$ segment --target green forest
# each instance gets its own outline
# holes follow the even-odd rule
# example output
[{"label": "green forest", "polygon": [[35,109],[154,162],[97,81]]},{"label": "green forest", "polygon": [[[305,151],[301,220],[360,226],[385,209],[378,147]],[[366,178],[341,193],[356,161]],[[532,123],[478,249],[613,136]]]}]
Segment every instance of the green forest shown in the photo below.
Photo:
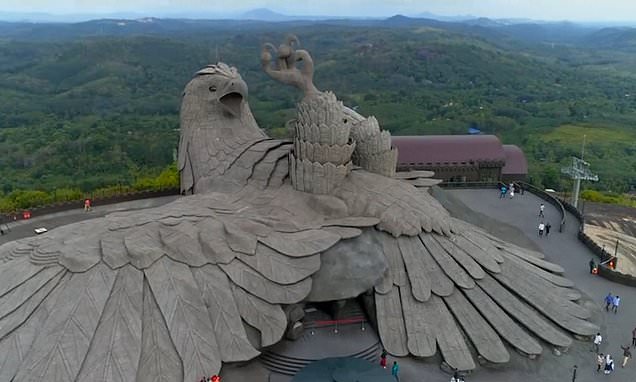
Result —
[{"label": "green forest", "polygon": [[27,194],[76,196],[99,189],[161,187],[176,183],[174,164],[178,139],[178,112],[182,89],[199,67],[220,60],[237,67],[250,88],[249,103],[261,127],[274,136],[284,136],[286,121],[292,118],[299,94],[269,79],[260,69],[260,48],[265,41],[277,43],[288,33],[295,33],[316,62],[315,84],[322,90],[332,90],[348,105],[364,115],[375,115],[383,127],[396,135],[439,134],[463,134],[470,126],[500,137],[503,142],[522,146],[530,163],[530,181],[536,185],[560,190],[569,188],[571,182],[561,176],[560,168],[568,164],[571,156],[580,154],[586,136],[585,157],[601,180],[585,187],[616,193],[626,192],[636,187],[636,30],[621,28],[592,28],[566,24],[494,26],[396,17],[380,21],[289,22],[285,23],[167,20],[133,21],[103,20],[74,24],[0,23],[0,190],[0,209],[23,208]]}]

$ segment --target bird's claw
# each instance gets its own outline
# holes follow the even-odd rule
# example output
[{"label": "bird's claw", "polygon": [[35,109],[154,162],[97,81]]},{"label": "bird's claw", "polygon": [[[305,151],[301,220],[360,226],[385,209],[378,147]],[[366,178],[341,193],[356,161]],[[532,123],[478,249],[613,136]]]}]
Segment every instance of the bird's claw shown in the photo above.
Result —
[{"label": "bird's claw", "polygon": [[[294,49],[301,44],[296,36],[290,34],[285,42],[276,47],[270,43],[264,43],[261,53],[261,62],[264,71],[271,77],[280,82],[297,87],[302,90],[307,95],[318,92],[313,83],[313,78],[314,68],[313,61],[310,55],[307,51]],[[273,56],[277,57],[277,64],[273,65]],[[302,62],[301,68],[297,65]]]}]

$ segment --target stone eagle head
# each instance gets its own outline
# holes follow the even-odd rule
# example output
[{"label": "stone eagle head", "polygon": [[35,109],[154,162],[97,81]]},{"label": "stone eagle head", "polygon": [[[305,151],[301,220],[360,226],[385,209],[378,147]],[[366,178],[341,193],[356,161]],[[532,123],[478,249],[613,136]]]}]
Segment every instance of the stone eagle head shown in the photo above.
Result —
[{"label": "stone eagle head", "polygon": [[240,118],[242,110],[246,101],[248,93],[247,85],[241,77],[236,68],[227,65],[223,63],[219,63],[215,65],[210,65],[198,71],[193,78],[187,85],[184,91],[184,97],[182,107],[201,107],[203,112],[214,113],[224,112],[229,114],[234,117]]},{"label": "stone eagle head", "polygon": [[257,124],[247,103],[248,87],[236,69],[222,62],[199,70],[184,89],[180,115],[181,122],[178,165],[181,175],[181,192],[186,193],[202,192],[212,188],[211,181],[225,172],[244,146],[248,146],[266,137]]}]

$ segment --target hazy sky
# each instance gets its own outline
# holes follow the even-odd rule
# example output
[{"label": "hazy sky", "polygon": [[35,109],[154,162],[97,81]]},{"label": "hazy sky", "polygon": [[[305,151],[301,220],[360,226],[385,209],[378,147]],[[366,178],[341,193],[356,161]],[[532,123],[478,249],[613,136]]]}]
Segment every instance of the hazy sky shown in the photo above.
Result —
[{"label": "hazy sky", "polygon": [[197,11],[220,14],[239,13],[246,10],[263,7],[287,14],[305,15],[354,16],[387,16],[399,13],[411,15],[426,11],[442,15],[470,15],[500,18],[510,17],[549,20],[616,21],[632,21],[636,19],[636,0],[310,0],[170,0],[0,0],[0,11],[11,12],[44,12],[57,14],[135,12],[150,16]]}]

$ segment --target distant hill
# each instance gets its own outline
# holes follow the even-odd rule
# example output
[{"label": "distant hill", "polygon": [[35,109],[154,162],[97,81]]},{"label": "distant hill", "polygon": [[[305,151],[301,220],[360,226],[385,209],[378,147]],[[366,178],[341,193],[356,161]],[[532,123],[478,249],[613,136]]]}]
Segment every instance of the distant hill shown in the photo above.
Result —
[{"label": "distant hill", "polygon": [[413,15],[414,18],[419,18],[432,19],[442,21],[455,22],[459,22],[469,20],[476,19],[476,17],[471,15],[462,15],[448,16],[440,15],[429,12],[424,12]]},{"label": "distant hill", "polygon": [[54,14],[42,12],[4,12],[0,11],[0,20],[4,21],[15,22],[42,23],[68,23],[81,22],[90,20],[106,18],[123,19],[135,19],[147,17],[145,14],[130,12],[123,12],[103,14],[82,13],[66,14]]},{"label": "distant hill", "polygon": [[373,19],[378,20],[383,18],[375,17],[361,17],[353,15],[351,16],[336,16],[314,15],[288,15],[276,12],[266,8],[259,8],[248,11],[237,17],[238,19],[271,22],[307,21],[341,20],[371,20]]},{"label": "distant hill", "polygon": [[626,27],[615,27],[613,28],[605,28],[597,31],[587,37],[586,42],[587,43],[595,47],[605,49],[613,49],[626,50],[636,52],[636,28]]},{"label": "distant hill", "polygon": [[[357,106],[360,113],[376,116],[383,127],[398,135],[421,134],[462,134],[471,126],[501,137],[504,142],[521,145],[528,157],[533,183],[555,189],[560,187],[559,166],[580,150],[580,139],[587,134],[586,158],[602,176],[596,187],[620,190],[636,183],[636,91],[636,51],[612,49],[612,42],[628,48],[634,30],[555,23],[509,23],[484,19],[452,22],[398,15],[385,19],[264,21],[260,20],[206,20],[143,18],[132,20],[116,18],[74,23],[0,23],[0,193],[17,189],[75,187],[85,190],[116,184],[129,184],[144,174],[156,174],[172,162],[178,138],[178,110],[182,88],[199,68],[218,59],[237,66],[250,88],[249,103],[260,126],[276,137],[286,134],[285,123],[292,118],[299,93],[270,80],[260,69],[259,55],[263,41],[277,42],[292,31],[316,60],[316,86],[333,91],[349,106]],[[253,17],[279,17],[265,10]]]},{"label": "distant hill", "polygon": [[297,20],[299,17],[290,16],[275,12],[269,9],[265,8],[260,8],[258,9],[254,9],[244,13],[241,16],[242,19],[255,20],[262,21],[275,22]]}]

